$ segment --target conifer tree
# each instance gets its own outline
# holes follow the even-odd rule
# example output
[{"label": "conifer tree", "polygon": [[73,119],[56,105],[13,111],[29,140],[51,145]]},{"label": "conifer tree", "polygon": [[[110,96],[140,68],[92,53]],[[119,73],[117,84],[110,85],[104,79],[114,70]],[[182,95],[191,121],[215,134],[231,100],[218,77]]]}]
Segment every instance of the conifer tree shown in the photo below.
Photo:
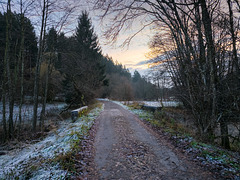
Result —
[{"label": "conifer tree", "polygon": [[101,49],[99,45],[97,36],[94,32],[91,21],[88,16],[88,14],[85,10],[79,17],[78,21],[78,25],[76,29],[76,33],[74,37],[74,41],[70,40],[75,43],[74,45],[73,52],[70,56],[68,60],[64,64],[65,68],[64,72],[66,76],[64,83],[65,87],[65,94],[67,97],[68,103],[79,105],[83,105],[94,99],[96,94],[96,90],[100,88],[104,81],[105,77],[105,67],[101,63],[103,57],[101,53]]}]

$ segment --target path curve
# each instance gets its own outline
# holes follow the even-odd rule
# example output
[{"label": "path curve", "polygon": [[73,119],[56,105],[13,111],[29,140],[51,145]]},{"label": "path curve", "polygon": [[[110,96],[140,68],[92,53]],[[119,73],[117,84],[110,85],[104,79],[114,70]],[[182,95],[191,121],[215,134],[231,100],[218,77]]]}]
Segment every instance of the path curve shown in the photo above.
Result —
[{"label": "path curve", "polygon": [[134,115],[122,107],[110,101],[104,102],[105,106],[104,110],[99,118],[99,126],[96,134],[94,146],[95,146],[95,155],[94,160],[96,168],[98,172],[98,179],[162,179],[166,180],[171,179],[214,179],[209,172],[205,172],[193,163],[188,161],[174,152],[165,142],[165,141],[158,138],[140,124],[140,120]]}]

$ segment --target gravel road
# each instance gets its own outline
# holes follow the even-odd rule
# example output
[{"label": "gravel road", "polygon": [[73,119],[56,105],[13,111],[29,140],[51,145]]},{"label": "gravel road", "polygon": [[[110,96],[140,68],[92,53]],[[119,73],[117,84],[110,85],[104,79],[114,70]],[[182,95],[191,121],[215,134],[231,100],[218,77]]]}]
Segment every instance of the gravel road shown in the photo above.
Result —
[{"label": "gravel road", "polygon": [[98,179],[162,179],[166,180],[171,179],[214,179],[210,173],[203,170],[192,162],[189,162],[182,154],[177,152],[166,140],[155,134],[149,129],[134,115],[127,110],[116,104],[110,101],[105,103],[105,108],[99,118],[99,124],[95,139],[95,155],[94,160],[98,177]]}]

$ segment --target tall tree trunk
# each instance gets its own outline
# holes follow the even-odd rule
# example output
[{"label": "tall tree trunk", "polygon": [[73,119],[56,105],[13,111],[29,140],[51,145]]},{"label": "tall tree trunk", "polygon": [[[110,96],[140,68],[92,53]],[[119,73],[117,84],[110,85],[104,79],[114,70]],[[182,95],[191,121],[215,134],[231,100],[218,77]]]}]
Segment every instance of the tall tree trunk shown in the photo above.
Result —
[{"label": "tall tree trunk", "polygon": [[19,113],[19,132],[21,131],[22,117],[22,110],[24,91],[24,60],[25,56],[24,49],[25,31],[24,16],[22,9],[22,0],[20,1],[21,5],[21,41],[19,53],[19,62],[21,62],[21,89],[20,96]]},{"label": "tall tree trunk", "polygon": [[41,62],[42,58],[42,55],[44,43],[43,44],[44,36],[44,32],[46,25],[46,0],[44,0],[44,2],[42,12],[42,17],[41,28],[39,40],[39,44],[37,60],[36,65],[35,75],[34,82],[34,100],[33,115],[33,119],[32,126],[34,132],[36,130],[37,120],[38,99],[39,91],[40,69]]},{"label": "tall tree trunk", "polygon": [[7,61],[9,61],[9,26],[8,15],[7,13],[6,20],[6,43],[5,48],[4,61],[3,66],[4,66],[3,70],[3,74],[2,91],[2,95],[3,111],[3,123],[4,137],[4,141],[6,141],[8,139],[9,135],[7,131],[7,127],[6,110],[6,100],[7,84]]},{"label": "tall tree trunk", "polygon": [[9,120],[8,118],[9,124],[9,138],[12,138],[14,134],[13,117],[13,107],[12,103],[14,102],[13,97],[13,87],[11,74],[10,69],[10,58],[9,53],[10,49],[11,29],[11,0],[8,0],[7,6],[7,10],[6,21],[7,22],[6,29],[6,43],[5,56],[6,68],[7,76],[7,80],[9,95]]},{"label": "tall tree trunk", "polygon": [[[3,75],[2,90],[2,95],[3,111],[3,127],[4,135],[3,140],[6,141],[8,137],[7,134],[8,134],[7,131],[6,113],[6,59],[4,56],[4,64]],[[5,50],[6,52],[6,49]]]},{"label": "tall tree trunk", "polygon": [[213,38],[213,36],[211,24],[211,20],[207,7],[206,1],[204,0],[200,0],[200,2],[202,10],[202,14],[203,24],[205,32],[207,48],[207,58],[210,65],[210,90],[209,95],[210,95],[212,100],[211,103],[212,104],[211,109],[211,119],[209,123],[204,131],[204,132],[209,134],[211,136],[213,132],[213,126],[216,120],[216,106],[217,98],[216,81],[217,77],[216,76],[216,72],[215,53],[215,48]]},{"label": "tall tree trunk", "polygon": [[230,30],[231,35],[232,39],[233,53],[233,67],[234,73],[238,74],[240,78],[240,71],[238,61],[237,50],[236,45],[236,41],[235,30],[234,26],[233,17],[232,4],[231,0],[227,0],[229,10]]},{"label": "tall tree trunk", "polygon": [[41,112],[40,121],[41,125],[40,123],[41,130],[43,130],[44,124],[45,115],[46,105],[48,93],[48,89],[49,79],[50,74],[51,58],[52,54],[50,51],[50,56],[48,60],[47,72],[46,73],[45,84],[44,89],[45,87],[44,92],[44,94],[42,108]]},{"label": "tall tree trunk", "polygon": [[230,144],[228,134],[228,127],[227,123],[225,119],[224,119],[220,122],[221,136],[221,143],[224,148],[229,149],[230,149]]}]

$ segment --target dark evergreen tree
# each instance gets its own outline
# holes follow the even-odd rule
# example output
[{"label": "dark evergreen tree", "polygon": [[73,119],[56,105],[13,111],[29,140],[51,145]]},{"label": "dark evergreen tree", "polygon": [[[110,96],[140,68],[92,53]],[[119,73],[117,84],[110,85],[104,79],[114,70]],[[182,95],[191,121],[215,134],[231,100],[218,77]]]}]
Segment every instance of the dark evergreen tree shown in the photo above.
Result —
[{"label": "dark evergreen tree", "polygon": [[[88,58],[88,61],[91,60],[95,61],[95,58],[99,58],[97,57],[101,56],[101,49],[99,45],[97,36],[96,35],[92,26],[91,20],[88,18],[88,14],[85,10],[79,17],[78,21],[78,25],[76,29],[76,35],[75,37],[77,42],[76,45],[76,51],[82,55],[84,60],[84,58]],[[91,59],[89,57],[90,55]]]},{"label": "dark evergreen tree", "polygon": [[139,82],[137,81],[141,80],[141,76],[139,72],[136,70],[134,72],[133,78],[133,82]]},{"label": "dark evergreen tree", "polygon": [[57,44],[58,46],[57,42],[58,38],[57,32],[53,26],[49,31],[47,35],[46,36],[46,45],[45,52],[56,52],[57,50]]},{"label": "dark evergreen tree", "polygon": [[65,37],[64,33],[60,33],[57,38],[57,58],[54,63],[54,65],[56,69],[61,71],[63,58],[64,56],[63,54],[67,52],[68,46],[67,41],[67,37]]},{"label": "dark evergreen tree", "polygon": [[[24,61],[25,69],[24,67],[25,87],[25,94],[31,94],[32,90],[31,84],[28,83],[31,78],[32,68],[34,68],[36,59],[37,50],[37,42],[35,33],[34,28],[29,19],[25,17],[23,18],[23,22],[21,22],[21,14],[11,13],[11,32],[10,36],[11,36],[9,55],[10,67],[11,75],[15,74],[13,73],[16,69],[16,72],[20,73],[20,70],[15,68],[19,65],[19,53],[21,42],[21,29],[22,23],[24,23],[24,30],[25,28],[24,35]],[[2,14],[0,12],[0,55],[1,53],[0,60],[0,72],[3,72],[3,62],[4,54],[6,43],[6,13]],[[2,73],[0,73],[0,87],[2,83]],[[20,97],[19,93],[21,92],[17,90],[16,94],[16,98]],[[16,89],[19,89],[20,84],[18,82],[16,85]]]},{"label": "dark evergreen tree", "polygon": [[66,76],[64,84],[65,84],[65,91],[66,99],[68,103],[72,103],[77,105],[81,105],[89,103],[93,99],[95,98],[97,89],[99,89],[104,83],[105,75],[105,68],[101,62],[103,57],[101,53],[101,48],[100,48],[96,34],[94,32],[91,21],[88,16],[88,13],[85,11],[80,15],[78,20],[78,24],[74,38],[70,38],[69,40],[72,46],[74,45],[72,52],[68,54],[68,59],[64,58],[63,72],[64,72]]},{"label": "dark evergreen tree", "polygon": [[[25,63],[24,61],[25,69],[25,78],[28,82],[32,80],[33,76],[32,75],[32,69],[35,67],[36,63],[37,54],[38,50],[37,43],[37,39],[33,25],[32,25],[30,20],[28,18],[24,18],[25,32],[25,36],[24,34],[25,40],[24,38],[25,56]],[[32,86],[31,84],[27,84],[30,86],[26,87],[25,86],[26,93],[29,95],[31,95],[32,91]],[[18,33],[19,35],[19,32],[15,32]]]}]

